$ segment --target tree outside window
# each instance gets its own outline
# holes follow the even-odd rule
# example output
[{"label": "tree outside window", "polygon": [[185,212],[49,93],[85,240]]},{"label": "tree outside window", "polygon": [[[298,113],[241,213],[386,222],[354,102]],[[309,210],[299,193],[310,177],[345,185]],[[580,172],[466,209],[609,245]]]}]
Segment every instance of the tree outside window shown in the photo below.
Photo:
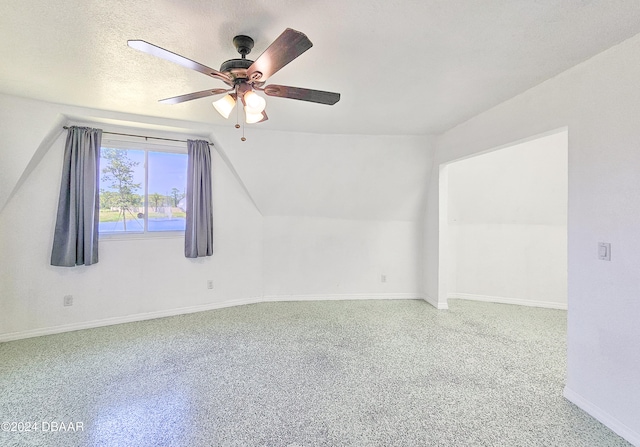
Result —
[{"label": "tree outside window", "polygon": [[187,155],[183,153],[154,151],[143,149],[134,149],[101,147],[100,209],[99,230],[100,234],[119,233],[138,233],[172,231],[184,231],[186,224],[186,211],[184,203],[186,187],[186,177]]}]

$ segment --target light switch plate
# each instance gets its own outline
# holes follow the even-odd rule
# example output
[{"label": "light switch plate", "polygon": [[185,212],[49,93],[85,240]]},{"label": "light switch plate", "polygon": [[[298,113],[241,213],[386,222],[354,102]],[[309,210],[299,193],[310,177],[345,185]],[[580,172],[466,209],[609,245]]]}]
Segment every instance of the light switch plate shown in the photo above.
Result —
[{"label": "light switch plate", "polygon": [[599,242],[598,245],[598,258],[599,260],[603,260],[610,261],[611,259],[611,244],[609,243]]}]

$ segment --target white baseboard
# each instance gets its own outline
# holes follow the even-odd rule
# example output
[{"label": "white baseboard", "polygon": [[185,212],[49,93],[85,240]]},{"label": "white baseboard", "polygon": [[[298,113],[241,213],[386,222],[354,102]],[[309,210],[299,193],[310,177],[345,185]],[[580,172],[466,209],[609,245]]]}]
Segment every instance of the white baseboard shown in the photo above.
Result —
[{"label": "white baseboard", "polygon": [[640,433],[633,430],[619,420],[600,408],[569,388],[565,386],[563,393],[564,397],[571,402],[603,424],[636,447],[640,447]]},{"label": "white baseboard", "polygon": [[445,303],[439,302],[438,301],[438,300],[433,298],[427,294],[426,294],[422,297],[424,301],[425,301],[434,307],[439,310],[448,310],[448,303],[444,302]]},{"label": "white baseboard", "polygon": [[16,332],[0,334],[0,343],[22,339],[67,332],[133,322],[141,321],[187,314],[235,306],[258,303],[262,301],[261,297],[257,296],[247,298],[187,307],[164,310],[103,319],[62,325]]},{"label": "white baseboard", "polygon": [[535,300],[531,300],[507,297],[495,296],[491,296],[463,293],[451,293],[447,295],[447,299],[460,299],[478,301],[506,304],[510,304],[534,307],[550,308],[553,309],[567,310],[567,303],[557,303]]},{"label": "white baseboard", "polygon": [[0,343],[16,340],[80,330],[133,322],[155,319],[223,308],[265,302],[288,301],[337,300],[393,299],[420,299],[419,294],[411,293],[384,293],[380,294],[343,294],[321,295],[289,295],[259,296],[194,306],[115,317],[43,328],[0,334]]},{"label": "white baseboard", "polygon": [[322,301],[345,300],[378,300],[417,299],[421,299],[421,295],[414,293],[372,293],[368,294],[331,294],[287,295],[266,295],[262,298],[264,302],[293,301]]}]

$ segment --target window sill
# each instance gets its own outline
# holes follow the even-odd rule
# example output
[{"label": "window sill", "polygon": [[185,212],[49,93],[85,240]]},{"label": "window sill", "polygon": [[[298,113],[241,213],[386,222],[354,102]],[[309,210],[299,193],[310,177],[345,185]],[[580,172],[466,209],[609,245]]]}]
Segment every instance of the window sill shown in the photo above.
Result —
[{"label": "window sill", "polygon": [[99,234],[99,241],[111,241],[134,240],[142,240],[165,239],[173,239],[184,238],[184,231],[166,231],[162,232],[133,233],[105,233]]}]

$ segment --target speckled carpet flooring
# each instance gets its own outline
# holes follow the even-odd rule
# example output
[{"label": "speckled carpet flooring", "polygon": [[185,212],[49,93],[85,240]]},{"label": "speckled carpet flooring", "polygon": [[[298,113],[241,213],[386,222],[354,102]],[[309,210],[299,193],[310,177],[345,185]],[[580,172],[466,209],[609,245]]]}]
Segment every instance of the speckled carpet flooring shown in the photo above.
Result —
[{"label": "speckled carpet flooring", "polygon": [[562,397],[565,372],[566,315],[564,311],[452,300],[449,311],[438,311],[420,300],[265,303],[62,334],[0,344],[0,446],[190,446],[563,446],[628,446],[626,442]]}]

